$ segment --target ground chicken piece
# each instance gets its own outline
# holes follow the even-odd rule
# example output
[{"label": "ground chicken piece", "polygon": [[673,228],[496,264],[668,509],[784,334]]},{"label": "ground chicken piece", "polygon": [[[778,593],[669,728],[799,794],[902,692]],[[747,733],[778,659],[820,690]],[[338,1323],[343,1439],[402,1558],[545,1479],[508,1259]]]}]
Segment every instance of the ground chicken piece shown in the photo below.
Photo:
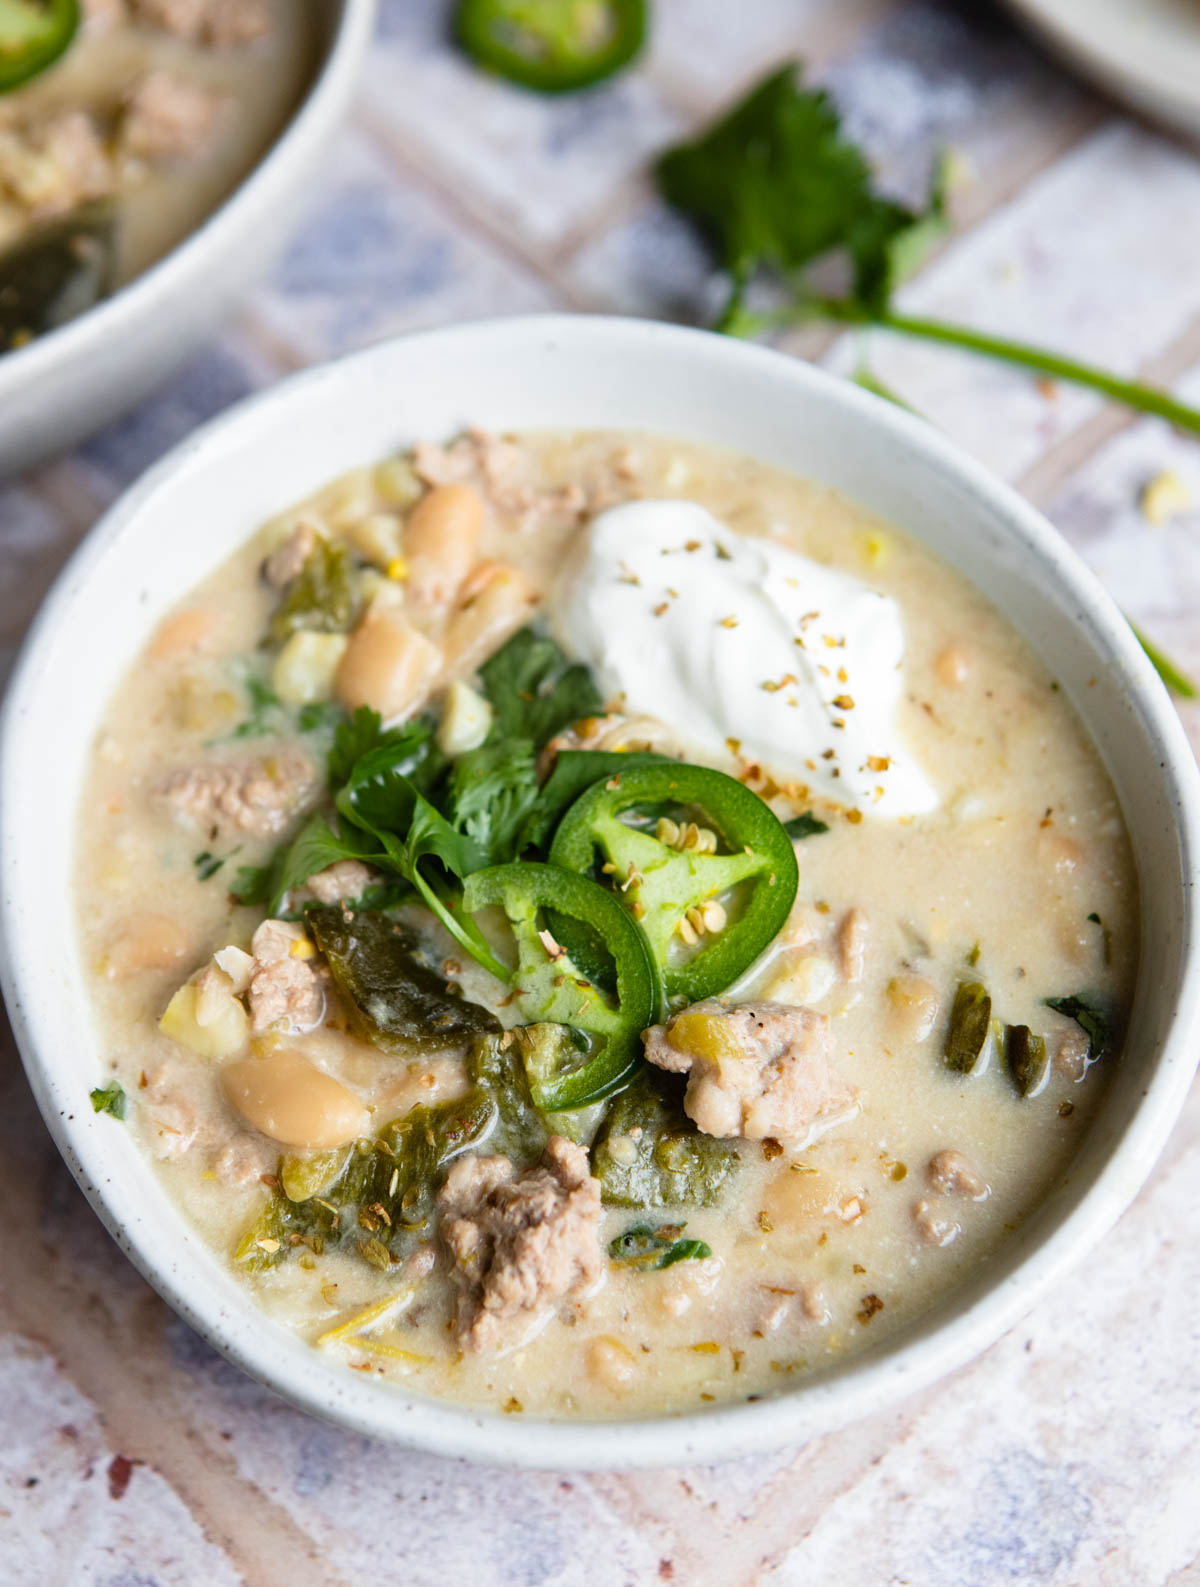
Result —
[{"label": "ground chicken piece", "polygon": [[475,428],[446,446],[422,441],[414,448],[414,472],[428,486],[465,482],[477,486],[497,513],[520,520],[524,528],[536,522],[570,528],[586,514],[589,505],[587,492],[576,482],[554,487],[539,487],[530,482],[530,459],[518,444]]},{"label": "ground chicken piece", "polygon": [[273,1172],[278,1159],[278,1144],[256,1133],[240,1132],[220,1147],[213,1158],[212,1171],[221,1183],[234,1188],[259,1183],[264,1176]]},{"label": "ground chicken piece", "polygon": [[529,1339],[560,1301],[591,1289],[605,1271],[600,1240],[601,1196],[599,1181],[589,1175],[586,1150],[556,1135],[548,1143],[540,1166],[517,1177],[513,1163],[506,1157],[462,1157],[454,1164],[437,1200],[443,1212],[442,1235],[455,1261],[455,1277],[462,1287],[456,1317],[457,1336],[473,1351],[513,1348]]},{"label": "ground chicken piece", "polygon": [[132,0],[136,20],[191,42],[208,44],[218,48],[227,48],[250,43],[269,32],[269,12],[264,0]]},{"label": "ground chicken piece", "polygon": [[830,1068],[830,1019],[805,1007],[769,1002],[734,1007],[714,999],[693,1005],[666,1024],[643,1032],[646,1057],[660,1068],[690,1075],[683,1106],[702,1132],[718,1137],[794,1139],[808,1135],[815,1124],[829,1121],[854,1103],[857,1093]]},{"label": "ground chicken piece", "polygon": [[126,97],[120,135],[123,148],[136,158],[152,161],[196,158],[207,148],[223,103],[222,97],[208,88],[171,72],[158,70],[147,74],[136,82]]},{"label": "ground chicken piece", "polygon": [[48,219],[84,203],[110,194],[114,180],[113,168],[94,120],[82,110],[65,110],[25,127],[10,127],[0,131],[0,194],[7,192],[35,219]]},{"label": "ground chicken piece", "polygon": [[158,1097],[139,1103],[152,1136],[151,1149],[156,1158],[169,1161],[176,1160],[186,1155],[195,1143],[200,1127],[199,1116],[194,1106],[182,1097],[163,1090]]},{"label": "ground chicken piece", "polygon": [[359,899],[379,874],[366,864],[356,860],[339,861],[308,878],[305,886],[321,903],[330,904],[347,899]]},{"label": "ground chicken piece", "polygon": [[778,1331],[791,1317],[796,1296],[794,1291],[768,1288],[763,1291],[765,1297],[760,1304],[753,1319],[754,1326],[751,1330],[754,1337],[762,1338]]},{"label": "ground chicken piece", "polygon": [[928,1177],[931,1188],[940,1195],[962,1195],[974,1200],[986,1200],[991,1188],[964,1153],[954,1149],[943,1149],[932,1157],[928,1166]]},{"label": "ground chicken piece", "polygon": [[311,1030],[321,1023],[325,1009],[324,967],[314,961],[315,955],[304,928],[296,923],[267,919],[258,926],[251,941],[254,963],[250,978],[248,994],[252,1028],[256,1033],[279,1025],[293,1034]]},{"label": "ground chicken piece", "polygon": [[268,584],[278,590],[283,590],[298,577],[316,544],[318,532],[312,524],[305,521],[297,525],[290,534],[263,563],[262,574]]},{"label": "ground chicken piece", "polygon": [[315,768],[306,755],[287,747],[273,755],[244,760],[204,762],[169,773],[158,785],[156,795],[168,806],[176,820],[209,837],[219,837],[231,831],[259,837],[278,835],[313,796],[318,784]]},{"label": "ground chicken piece", "polygon": [[823,1285],[818,1280],[809,1280],[803,1284],[800,1292],[801,1308],[804,1315],[808,1320],[824,1325],[830,1321],[832,1314]]},{"label": "ground chicken piece", "polygon": [[913,1218],[918,1235],[924,1243],[938,1247],[945,1247],[952,1243],[961,1231],[959,1223],[952,1217],[927,1200],[922,1199],[913,1206]]},{"label": "ground chicken piece", "polygon": [[1071,1082],[1077,1082],[1083,1078],[1088,1068],[1091,1044],[1088,1034],[1078,1027],[1073,1027],[1060,1036],[1054,1057],[1054,1066],[1057,1073]]}]

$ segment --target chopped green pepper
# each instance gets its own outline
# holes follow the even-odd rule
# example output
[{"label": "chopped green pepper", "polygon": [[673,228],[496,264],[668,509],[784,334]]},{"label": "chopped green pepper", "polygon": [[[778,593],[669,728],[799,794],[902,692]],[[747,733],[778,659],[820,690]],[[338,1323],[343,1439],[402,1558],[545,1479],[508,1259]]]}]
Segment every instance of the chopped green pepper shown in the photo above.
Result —
[{"label": "chopped green pepper", "polygon": [[957,991],[951,1014],[944,1050],[945,1062],[949,1068],[959,1073],[968,1074],[975,1070],[986,1051],[992,1025],[992,1000],[985,987],[978,983],[961,983]]},{"label": "chopped green pepper", "polygon": [[303,1245],[316,1254],[353,1242],[363,1260],[384,1270],[395,1263],[429,1226],[438,1178],[448,1162],[489,1136],[497,1121],[497,1102],[478,1084],[461,1098],[434,1106],[420,1106],[387,1125],[374,1140],[361,1140],[342,1152],[321,1153],[308,1158],[284,1157],[279,1165],[280,1188],[271,1192],[260,1213],[238,1244],[233,1260],[254,1272],[272,1267]]},{"label": "chopped green pepper", "polygon": [[[525,1063],[525,1044],[521,1039],[522,1027],[515,1030],[486,1034],[477,1039],[468,1063],[471,1079],[496,1103],[497,1123],[489,1139],[489,1148],[511,1158],[524,1167],[531,1166],[540,1157],[550,1132],[542,1115],[534,1105]],[[533,1026],[527,1029],[536,1032],[557,1027]]]},{"label": "chopped green pepper", "polygon": [[[791,839],[777,817],[759,796],[732,777],[708,768],[670,762],[633,767],[591,787],[571,806],[557,828],[550,851],[550,862],[585,874],[593,868],[598,850],[624,904],[639,922],[662,973],[667,996],[693,1002],[720,993],[730,986],[772,941],[787,919],[798,887],[798,867]],[[731,902],[728,924],[719,915],[709,941],[681,963],[671,963],[671,949],[677,934],[687,935],[694,912],[740,884],[746,884],[746,895]],[[654,831],[628,824],[623,814],[680,811],[682,823],[661,819]],[[719,841],[727,852],[715,852]]]},{"label": "chopped green pepper", "polygon": [[735,1145],[699,1132],[683,1110],[684,1082],[678,1077],[647,1067],[615,1101],[597,1137],[592,1156],[592,1170],[600,1182],[605,1203],[640,1208],[671,1206],[708,1206],[717,1203],[726,1179],[738,1168],[739,1156]]},{"label": "chopped green pepper", "polygon": [[1026,1025],[1005,1026],[1005,1058],[1016,1087],[1023,1097],[1035,1096],[1042,1088],[1048,1075],[1049,1061],[1045,1039],[1033,1033]]},{"label": "chopped green pepper", "polygon": [[37,228],[0,254],[0,352],[20,346],[82,314],[111,291],[115,253],[113,212],[108,204],[88,204],[53,222]]},{"label": "chopped green pepper", "polygon": [[353,558],[346,548],[318,535],[298,575],[289,585],[271,621],[268,635],[272,644],[281,646],[298,631],[347,632],[354,624],[360,604],[353,577]]},{"label": "chopped green pepper", "polygon": [[0,94],[17,88],[52,65],[68,48],[80,26],[81,14],[79,0],[0,0]]},{"label": "chopped green pepper", "polygon": [[[612,893],[587,878],[547,863],[523,862],[480,870],[466,880],[463,907],[472,914],[491,905],[501,906],[511,924],[518,952],[514,977],[517,1005],[529,1020],[575,1027],[588,1037],[575,1069],[530,1075],[532,1100],[543,1113],[582,1108],[611,1094],[625,1084],[641,1062],[639,1035],[654,1019],[661,999],[658,978],[645,938]],[[600,941],[611,956],[615,979],[615,1004],[572,961],[546,924],[548,909],[582,927]]]},{"label": "chopped green pepper", "polygon": [[345,998],[352,1024],[368,1039],[387,1051],[404,1051],[414,1046],[451,1046],[486,1031],[499,1029],[499,1021],[481,1006],[452,994],[447,982],[414,955],[414,936],[382,912],[355,910],[341,903],[309,909],[305,918],[327,960],[336,986]]},{"label": "chopped green pepper", "polygon": [[559,93],[586,88],[616,73],[634,59],[643,44],[646,24],[645,0],[459,0],[454,24],[460,44],[479,65],[525,87],[546,93]]}]

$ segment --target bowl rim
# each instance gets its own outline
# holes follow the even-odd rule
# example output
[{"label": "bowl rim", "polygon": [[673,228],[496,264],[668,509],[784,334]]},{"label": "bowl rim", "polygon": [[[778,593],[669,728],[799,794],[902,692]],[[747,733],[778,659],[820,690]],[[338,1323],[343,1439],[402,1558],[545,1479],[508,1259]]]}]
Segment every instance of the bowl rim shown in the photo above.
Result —
[{"label": "bowl rim", "polygon": [[[971,1360],[1006,1331],[1109,1230],[1143,1185],[1184,1103],[1196,1064],[1188,1033],[1200,1016],[1200,935],[1196,928],[1197,885],[1200,881],[1200,771],[1171,701],[1112,599],[1040,512],[924,421],[805,361],[703,331],[637,319],[556,314],[484,320],[396,337],[289,377],[239,402],[177,445],[114,503],[68,561],[41,607],[17,660],[0,717],[0,982],[31,1088],[56,1145],[105,1226],[148,1281],[204,1339],[246,1372],[300,1408],[359,1433],[439,1455],[537,1469],[615,1469],[714,1461],[771,1450],[825,1433],[927,1386]],[[975,1272],[928,1313],[869,1351],[789,1392],[690,1414],[610,1420],[554,1420],[507,1416],[408,1393],[402,1385],[377,1383],[336,1363],[314,1373],[312,1347],[268,1321],[248,1294],[232,1320],[198,1283],[185,1286],[143,1214],[130,1196],[120,1211],[110,1203],[94,1115],[78,1112],[79,1098],[59,1086],[52,1056],[39,1039],[36,1000],[21,995],[39,973],[20,929],[28,899],[17,892],[19,841],[10,816],[34,721],[43,656],[91,574],[175,474],[191,466],[223,466],[224,440],[243,426],[286,424],[289,405],[317,401],[330,376],[371,382],[371,368],[408,344],[428,344],[438,351],[477,341],[515,347],[535,336],[584,352],[595,336],[639,354],[701,356],[730,374],[757,366],[807,400],[841,408],[848,422],[874,428],[930,466],[944,486],[967,490],[1033,564],[1063,583],[1079,615],[1073,620],[1093,651],[1118,667],[1156,754],[1158,776],[1178,816],[1180,991],[1163,1037],[1146,1063],[1149,1077],[1117,1142],[1077,1203],[1046,1230],[1015,1236],[1010,1248],[1025,1250],[985,1281]],[[193,1282],[204,1265],[189,1257]]]},{"label": "bowl rim", "polygon": [[101,354],[111,338],[164,310],[188,279],[200,279],[219,268],[225,233],[234,230],[260,208],[279,172],[308,161],[310,147],[333,120],[366,51],[374,26],[377,0],[331,0],[330,33],[311,80],[281,130],[245,175],[183,238],[133,278],[77,316],[22,346],[0,354],[0,401],[17,398],[23,388],[60,377],[63,367]]}]

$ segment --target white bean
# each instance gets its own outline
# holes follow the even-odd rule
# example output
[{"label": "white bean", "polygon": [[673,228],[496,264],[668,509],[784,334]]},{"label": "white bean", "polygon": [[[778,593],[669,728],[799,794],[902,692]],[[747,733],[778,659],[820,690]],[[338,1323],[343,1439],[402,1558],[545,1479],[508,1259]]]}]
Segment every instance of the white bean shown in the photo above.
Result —
[{"label": "white bean", "polygon": [[320,1151],[348,1144],[365,1131],[369,1120],[368,1109],[352,1091],[293,1051],[283,1048],[260,1058],[248,1058],[228,1064],[221,1072],[222,1087],[229,1102],[255,1129],[284,1145]]},{"label": "white bean", "polygon": [[521,569],[496,562],[478,570],[479,579],[472,578],[472,594],[450,618],[444,638],[447,677],[470,674],[513,633],[527,622],[540,597],[531,579]]},{"label": "white bean", "polygon": [[477,559],[485,515],[484,500],[473,487],[460,483],[435,486],[414,506],[405,526],[403,545],[407,568],[407,588],[411,599],[420,606],[443,607],[453,600]]},{"label": "white bean", "polygon": [[375,602],[356,626],[336,672],[335,691],[340,702],[351,712],[364,705],[375,709],[386,721],[409,714],[423,704],[438,676],[443,658],[437,646],[407,622],[401,610]]}]

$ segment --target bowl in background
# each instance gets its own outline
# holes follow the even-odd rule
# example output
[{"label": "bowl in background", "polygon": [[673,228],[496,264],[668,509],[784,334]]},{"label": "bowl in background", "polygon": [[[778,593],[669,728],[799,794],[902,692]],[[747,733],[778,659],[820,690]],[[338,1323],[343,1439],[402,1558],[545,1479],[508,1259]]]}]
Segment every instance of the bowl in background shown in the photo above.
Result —
[{"label": "bowl in background", "polygon": [[318,29],[317,65],[307,90],[286,125],[254,168],[188,236],[138,276],[73,320],[0,357],[0,478],[30,467],[71,446],[141,400],[194,352],[208,333],[269,268],[311,196],[319,169],[348,105],[373,33],[376,0],[293,0],[313,7]]}]

